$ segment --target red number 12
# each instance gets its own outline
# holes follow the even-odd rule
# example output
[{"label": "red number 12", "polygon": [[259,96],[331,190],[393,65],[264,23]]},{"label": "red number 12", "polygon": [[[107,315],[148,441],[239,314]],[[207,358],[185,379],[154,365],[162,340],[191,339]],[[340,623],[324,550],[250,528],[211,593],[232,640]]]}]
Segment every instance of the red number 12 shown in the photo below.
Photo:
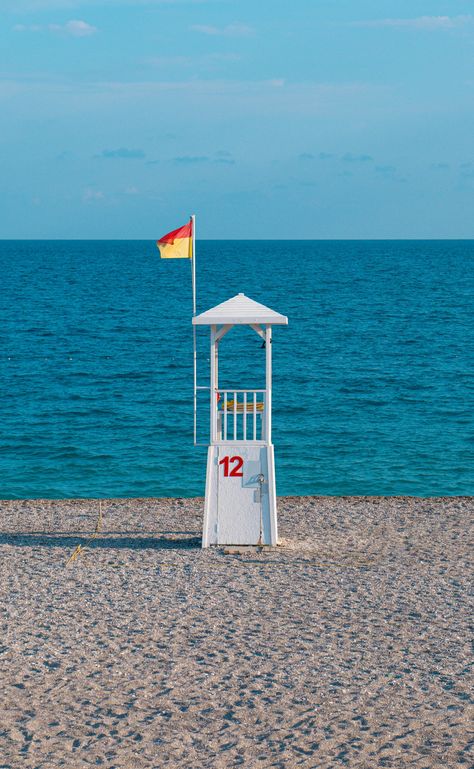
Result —
[{"label": "red number 12", "polygon": [[[220,460],[219,465],[224,465],[224,477],[242,477],[244,473],[240,470],[243,466],[243,459],[239,456],[234,456],[230,458],[227,456]],[[229,472],[229,468],[231,463],[235,465]]]}]

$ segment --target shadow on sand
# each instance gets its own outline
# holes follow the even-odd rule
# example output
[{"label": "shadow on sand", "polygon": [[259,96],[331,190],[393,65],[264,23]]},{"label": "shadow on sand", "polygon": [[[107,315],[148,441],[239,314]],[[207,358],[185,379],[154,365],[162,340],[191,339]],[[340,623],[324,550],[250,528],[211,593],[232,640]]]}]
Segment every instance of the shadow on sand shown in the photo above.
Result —
[{"label": "shadow on sand", "polygon": [[189,536],[189,532],[158,532],[154,535],[131,537],[126,531],[122,536],[99,535],[93,538],[85,534],[44,534],[35,532],[26,534],[16,534],[0,533],[0,545],[7,545],[15,547],[49,547],[74,548],[81,544],[89,549],[96,548],[125,549],[142,550],[146,549],[171,550],[181,550],[201,548],[201,536]]}]

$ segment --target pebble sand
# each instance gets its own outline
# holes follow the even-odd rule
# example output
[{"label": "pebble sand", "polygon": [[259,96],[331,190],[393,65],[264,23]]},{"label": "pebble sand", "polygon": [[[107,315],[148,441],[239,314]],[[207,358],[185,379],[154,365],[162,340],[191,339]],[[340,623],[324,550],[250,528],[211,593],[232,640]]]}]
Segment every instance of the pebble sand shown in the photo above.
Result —
[{"label": "pebble sand", "polygon": [[[42,769],[96,767],[111,769],[283,768],[384,767],[419,769],[474,766],[470,755],[469,668],[469,521],[474,511],[474,499],[360,498],[291,497],[278,500],[282,547],[266,553],[225,554],[223,549],[200,550],[202,499],[104,500],[102,529],[94,539],[87,539],[97,522],[97,500],[1,502],[0,769]],[[74,562],[65,564],[79,543],[88,545]]]}]

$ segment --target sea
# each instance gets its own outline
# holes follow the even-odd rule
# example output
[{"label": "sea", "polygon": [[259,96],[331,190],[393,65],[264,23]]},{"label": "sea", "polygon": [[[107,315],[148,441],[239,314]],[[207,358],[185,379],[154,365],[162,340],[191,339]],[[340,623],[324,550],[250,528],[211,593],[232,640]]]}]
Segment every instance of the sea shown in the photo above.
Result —
[{"label": "sea", "polygon": [[[273,440],[275,447],[278,495],[407,495],[424,496],[474,495],[474,241],[238,241],[198,241],[196,248],[197,310],[203,311],[241,292],[289,317],[288,326],[275,327],[273,345]],[[0,241],[0,498],[143,497],[157,496],[190,497],[204,494],[210,394],[200,389],[198,403],[198,447],[193,446],[192,296],[190,260],[160,260],[154,241],[28,241]],[[230,388],[263,387],[265,352],[260,338],[249,328],[234,328],[220,343],[220,384]],[[207,386],[209,376],[209,329],[197,331],[199,386]]]}]

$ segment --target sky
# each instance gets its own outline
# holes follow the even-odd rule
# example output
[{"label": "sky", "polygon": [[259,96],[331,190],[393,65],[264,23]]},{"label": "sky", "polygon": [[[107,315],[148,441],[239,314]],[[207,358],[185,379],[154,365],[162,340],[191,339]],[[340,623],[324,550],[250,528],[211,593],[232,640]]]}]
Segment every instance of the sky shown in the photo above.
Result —
[{"label": "sky", "polygon": [[156,238],[185,223],[195,212],[197,238],[474,238],[474,0],[199,0],[0,0],[0,238]]}]

